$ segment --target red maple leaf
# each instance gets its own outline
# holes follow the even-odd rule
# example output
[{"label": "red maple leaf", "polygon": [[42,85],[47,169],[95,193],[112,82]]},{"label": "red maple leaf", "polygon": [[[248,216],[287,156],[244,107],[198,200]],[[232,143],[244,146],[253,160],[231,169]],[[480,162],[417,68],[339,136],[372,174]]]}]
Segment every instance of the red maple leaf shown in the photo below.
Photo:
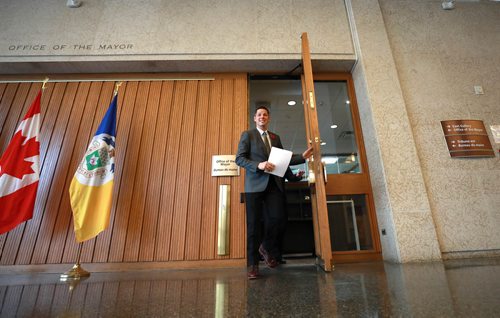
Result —
[{"label": "red maple leaf", "polygon": [[39,142],[34,138],[29,139],[24,145],[23,143],[26,139],[19,130],[14,136],[4,154],[0,159],[0,176],[7,174],[20,179],[26,174],[30,174],[34,172],[30,165],[34,164],[24,159],[35,156],[39,154]]}]

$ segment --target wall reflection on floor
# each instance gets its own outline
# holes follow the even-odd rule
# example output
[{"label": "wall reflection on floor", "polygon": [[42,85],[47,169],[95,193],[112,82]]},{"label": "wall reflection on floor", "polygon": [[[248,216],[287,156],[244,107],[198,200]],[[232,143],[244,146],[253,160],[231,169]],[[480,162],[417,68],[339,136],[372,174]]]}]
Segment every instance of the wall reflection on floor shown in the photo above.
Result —
[{"label": "wall reflection on floor", "polygon": [[21,274],[3,273],[0,267],[0,317],[245,317],[330,317],[335,316],[378,317],[492,317],[500,313],[500,259],[484,259],[439,263],[407,264],[371,263],[337,265],[333,273],[327,274],[311,264],[289,264],[276,270],[262,269],[263,278],[248,282],[244,269],[213,270],[153,271],[111,273],[92,273],[91,277],[72,287],[66,283],[60,282],[58,274]]}]

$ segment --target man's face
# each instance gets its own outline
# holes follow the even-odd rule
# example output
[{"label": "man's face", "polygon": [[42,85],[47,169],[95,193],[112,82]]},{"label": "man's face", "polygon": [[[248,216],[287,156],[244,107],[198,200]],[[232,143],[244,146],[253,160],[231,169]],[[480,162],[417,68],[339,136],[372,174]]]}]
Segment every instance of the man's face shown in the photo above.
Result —
[{"label": "man's face", "polygon": [[269,121],[270,118],[268,112],[265,110],[267,109],[258,109],[255,114],[254,117],[254,123],[255,121],[257,127],[265,131],[267,128]]}]

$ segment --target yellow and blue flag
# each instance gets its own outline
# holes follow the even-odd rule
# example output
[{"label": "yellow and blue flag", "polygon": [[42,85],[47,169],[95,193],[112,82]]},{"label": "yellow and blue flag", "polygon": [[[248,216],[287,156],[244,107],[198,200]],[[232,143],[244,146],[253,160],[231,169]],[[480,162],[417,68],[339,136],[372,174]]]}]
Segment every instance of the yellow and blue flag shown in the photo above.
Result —
[{"label": "yellow and blue flag", "polygon": [[112,198],[115,162],[114,164],[115,154],[116,118],[117,108],[117,95],[116,93],[100,125],[74,175],[69,190],[71,205],[73,211],[75,235],[78,242],[82,242],[91,239],[107,228],[109,224],[110,215],[112,204]]}]

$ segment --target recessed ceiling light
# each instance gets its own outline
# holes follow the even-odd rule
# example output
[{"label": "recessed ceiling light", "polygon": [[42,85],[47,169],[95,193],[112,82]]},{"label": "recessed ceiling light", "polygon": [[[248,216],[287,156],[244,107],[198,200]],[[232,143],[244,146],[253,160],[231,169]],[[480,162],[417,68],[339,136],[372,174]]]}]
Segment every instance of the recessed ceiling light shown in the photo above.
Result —
[{"label": "recessed ceiling light", "polygon": [[455,1],[453,0],[447,0],[443,1],[441,5],[444,10],[451,10],[455,8]]},{"label": "recessed ceiling light", "polygon": [[335,125],[331,125],[331,128],[334,129],[338,127],[338,125],[334,124]]},{"label": "recessed ceiling light", "polygon": [[324,162],[326,164],[334,164],[338,161],[338,157],[322,157],[322,162]]},{"label": "recessed ceiling light", "polygon": [[347,99],[346,104],[350,104],[350,101],[348,100]]},{"label": "recessed ceiling light", "polygon": [[321,145],[323,146],[326,145],[326,142],[321,142],[320,146]]},{"label": "recessed ceiling light", "polygon": [[296,101],[290,100],[289,102],[288,100],[288,105],[291,106],[292,106],[296,105]]}]

